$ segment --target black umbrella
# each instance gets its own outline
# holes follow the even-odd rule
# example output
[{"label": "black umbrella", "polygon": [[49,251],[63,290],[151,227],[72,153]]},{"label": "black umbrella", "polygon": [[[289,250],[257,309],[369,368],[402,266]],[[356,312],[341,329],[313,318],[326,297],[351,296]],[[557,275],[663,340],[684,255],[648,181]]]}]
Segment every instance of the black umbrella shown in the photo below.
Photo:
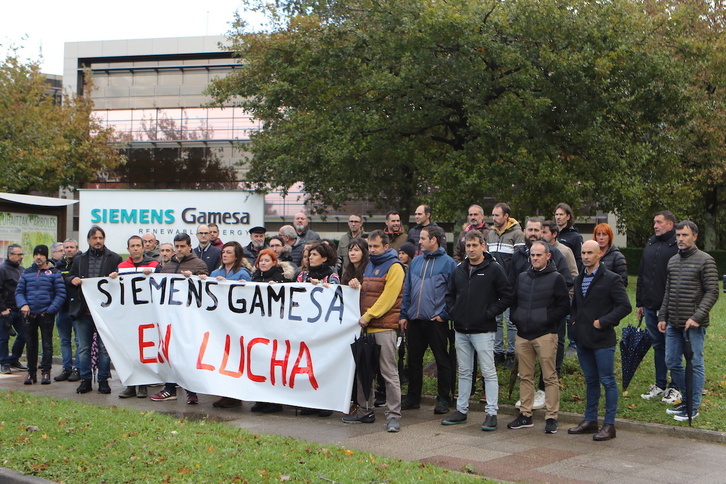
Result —
[{"label": "black umbrella", "polygon": [[373,382],[379,369],[380,349],[380,345],[376,343],[374,334],[369,334],[365,331],[351,344],[351,348],[356,366],[356,376],[361,385],[365,399],[368,401],[371,394]]},{"label": "black umbrella", "polygon": [[684,346],[683,351],[686,362],[685,377],[685,399],[687,416],[688,416],[689,425],[692,425],[693,405],[693,372],[692,359],[694,354],[692,348],[688,331],[687,329],[684,334],[685,334]]},{"label": "black umbrella", "polygon": [[622,380],[623,390],[627,389],[639,365],[651,346],[651,340],[647,330],[639,328],[642,322],[642,317],[636,327],[630,324],[622,330],[622,337],[620,343],[622,370]]},{"label": "black umbrella", "polygon": [[510,375],[508,389],[509,397],[511,400],[512,393],[516,383],[518,379],[518,368],[519,364],[517,355],[515,354],[514,362],[510,371]]}]

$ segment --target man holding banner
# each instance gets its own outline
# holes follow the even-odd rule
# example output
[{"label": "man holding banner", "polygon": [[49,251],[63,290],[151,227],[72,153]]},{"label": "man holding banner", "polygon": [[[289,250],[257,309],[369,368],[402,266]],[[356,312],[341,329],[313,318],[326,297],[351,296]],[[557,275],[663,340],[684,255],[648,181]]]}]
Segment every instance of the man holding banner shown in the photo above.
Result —
[{"label": "man holding banner", "polygon": [[[356,279],[351,280],[349,286],[355,289],[361,289],[361,311],[364,311],[358,323],[370,333],[375,335],[375,340],[381,347],[379,365],[381,374],[385,380],[387,401],[387,432],[396,432],[400,431],[401,403],[401,394],[396,357],[400,312],[405,274],[402,264],[398,260],[397,251],[389,247],[390,241],[388,235],[379,229],[370,233],[368,238],[369,262],[365,270],[362,283]],[[359,379],[357,393],[358,407],[355,413],[342,419],[346,423],[375,423],[373,399],[375,394],[371,390],[369,401],[365,399],[363,389]]]}]

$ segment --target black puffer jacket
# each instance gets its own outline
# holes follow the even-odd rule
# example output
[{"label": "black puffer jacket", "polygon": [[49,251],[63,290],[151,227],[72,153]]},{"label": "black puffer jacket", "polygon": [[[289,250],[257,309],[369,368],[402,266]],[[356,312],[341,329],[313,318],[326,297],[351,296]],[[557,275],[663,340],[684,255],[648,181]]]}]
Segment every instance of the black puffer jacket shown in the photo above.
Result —
[{"label": "black puffer jacket", "polygon": [[602,257],[601,262],[607,269],[621,276],[624,284],[627,288],[628,282],[628,275],[626,257],[620,252],[618,247],[612,245]]},{"label": "black puffer jacket", "polygon": [[715,260],[708,254],[699,250],[695,245],[689,249],[681,251],[670,259],[667,268],[667,280],[663,303],[658,314],[660,321],[665,321],[671,325],[682,329],[689,318],[695,321],[702,326],[709,326],[709,313],[719,297],[718,272]]},{"label": "black puffer jacket", "polygon": [[532,340],[547,334],[556,333],[561,321],[570,311],[570,302],[568,290],[563,277],[556,269],[554,263],[550,260],[547,266],[543,270],[538,271],[531,267],[527,271],[520,274],[517,280],[514,291],[514,301],[510,311],[512,322],[517,326],[517,335],[528,340]]},{"label": "black puffer jacket", "polygon": [[[582,282],[585,275],[585,270],[576,278],[572,303],[571,315],[573,336],[578,346],[590,349],[601,349],[616,346],[616,336],[614,327],[619,325],[620,321],[630,313],[632,309],[628,296],[620,276],[608,270],[601,263],[589,286],[586,296],[582,295]],[[593,324],[595,320],[599,320],[600,329],[596,328]]]},{"label": "black puffer jacket", "polygon": [[636,291],[636,306],[658,310],[662,305],[667,275],[666,273],[668,262],[678,251],[675,234],[675,228],[659,236],[654,235],[649,240],[643,252],[639,267]]},{"label": "black puffer jacket", "polygon": [[0,266],[0,312],[8,309],[17,309],[15,297],[15,293],[18,282],[25,268],[7,258]]},{"label": "black puffer jacket", "polygon": [[512,288],[505,272],[489,253],[484,253],[484,261],[474,267],[471,272],[468,258],[458,265],[450,277],[446,299],[447,311],[454,322],[455,331],[463,333],[480,333],[496,331],[496,322],[495,317],[511,305],[513,298]]}]

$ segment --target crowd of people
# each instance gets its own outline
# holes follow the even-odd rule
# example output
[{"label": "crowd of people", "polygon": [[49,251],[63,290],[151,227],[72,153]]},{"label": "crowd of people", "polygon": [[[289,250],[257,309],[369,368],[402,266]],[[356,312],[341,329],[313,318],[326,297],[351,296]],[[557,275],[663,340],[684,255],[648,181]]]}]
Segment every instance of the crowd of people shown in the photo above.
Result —
[{"label": "crowd of people", "polygon": [[[349,215],[347,232],[337,242],[322,238],[309,227],[310,219],[302,212],[270,238],[265,227],[251,227],[249,245],[221,241],[215,223],[196,227],[197,247],[187,233],[176,234],[172,242],[160,243],[152,232],[128,238],[126,261],[105,246],[105,230],[94,225],[87,234],[88,249],[82,253],[76,240],[33,248],[33,264],[24,270],[22,246],[10,244],[5,262],[0,265],[0,371],[27,370],[26,385],[36,384],[39,366],[41,384],[51,384],[53,327],[57,327],[61,345],[62,371],[52,380],[78,382],[77,393],[92,392],[94,375],[99,393],[109,394],[110,359],[80,289],[84,279],[132,273],[169,273],[229,280],[277,283],[345,284],[360,291],[361,328],[381,346],[377,393],[363,388],[358,380],[354,393],[355,410],[341,419],[347,423],[374,423],[376,407],[385,405],[386,429],[399,432],[402,411],[420,408],[425,352],[430,348],[436,363],[437,398],[433,413],[443,415],[442,425],[467,423],[470,397],[476,390],[477,362],[481,370],[486,415],[481,430],[496,431],[499,393],[497,365],[517,372],[520,382],[519,415],[506,425],[510,429],[532,428],[534,409],[545,408],[545,434],[557,433],[561,366],[567,351],[576,352],[586,382],[587,400],[583,422],[567,430],[571,434],[592,434],[596,442],[616,438],[615,421],[619,394],[615,374],[616,325],[633,310],[626,292],[628,262],[615,245],[613,230],[607,223],[595,226],[592,240],[584,241],[575,226],[573,210],[563,202],[555,208],[553,221],[531,216],[522,228],[506,203],[496,203],[491,212],[492,225],[487,224],[482,206],[470,205],[466,223],[454,242],[453,258],[447,254],[446,233],[432,219],[431,207],[422,204],[415,210],[416,225],[405,233],[399,212],[388,212],[384,229],[365,233],[361,215]],[[654,233],[644,251],[637,278],[636,305],[638,317],[644,317],[654,350],[655,380],[642,399],[661,398],[677,422],[698,417],[704,380],[703,349],[709,314],[719,295],[715,260],[695,247],[699,228],[688,219],[678,223],[672,213],[663,210],[654,216]],[[149,397],[154,401],[177,400],[177,383],[166,382],[162,390],[150,396],[146,386],[128,386],[118,397]],[[693,350],[693,390],[686,394],[683,361],[685,340]],[[278,403],[256,402],[252,412],[274,413],[283,410]],[[224,396],[213,403],[216,408],[241,407],[242,401]],[[331,416],[330,410],[309,408],[299,411],[304,415]],[[601,388],[606,396],[602,424],[598,422]],[[198,395],[186,390],[186,403],[197,404]],[[407,395],[401,393],[401,379],[409,381]],[[27,367],[19,361],[26,346]],[[405,368],[403,362],[404,347],[408,353]],[[535,382],[537,360],[541,371]],[[42,353],[38,366],[39,342]]]}]

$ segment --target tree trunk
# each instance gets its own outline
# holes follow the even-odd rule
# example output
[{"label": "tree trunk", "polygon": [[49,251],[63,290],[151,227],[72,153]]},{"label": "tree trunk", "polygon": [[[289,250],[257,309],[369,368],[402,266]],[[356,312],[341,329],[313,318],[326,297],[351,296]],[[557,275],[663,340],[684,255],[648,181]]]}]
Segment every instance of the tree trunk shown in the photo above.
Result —
[{"label": "tree trunk", "polygon": [[704,195],[704,226],[701,231],[703,239],[703,249],[706,251],[716,250],[718,246],[717,215],[719,207],[718,198],[718,186],[708,186]]}]

